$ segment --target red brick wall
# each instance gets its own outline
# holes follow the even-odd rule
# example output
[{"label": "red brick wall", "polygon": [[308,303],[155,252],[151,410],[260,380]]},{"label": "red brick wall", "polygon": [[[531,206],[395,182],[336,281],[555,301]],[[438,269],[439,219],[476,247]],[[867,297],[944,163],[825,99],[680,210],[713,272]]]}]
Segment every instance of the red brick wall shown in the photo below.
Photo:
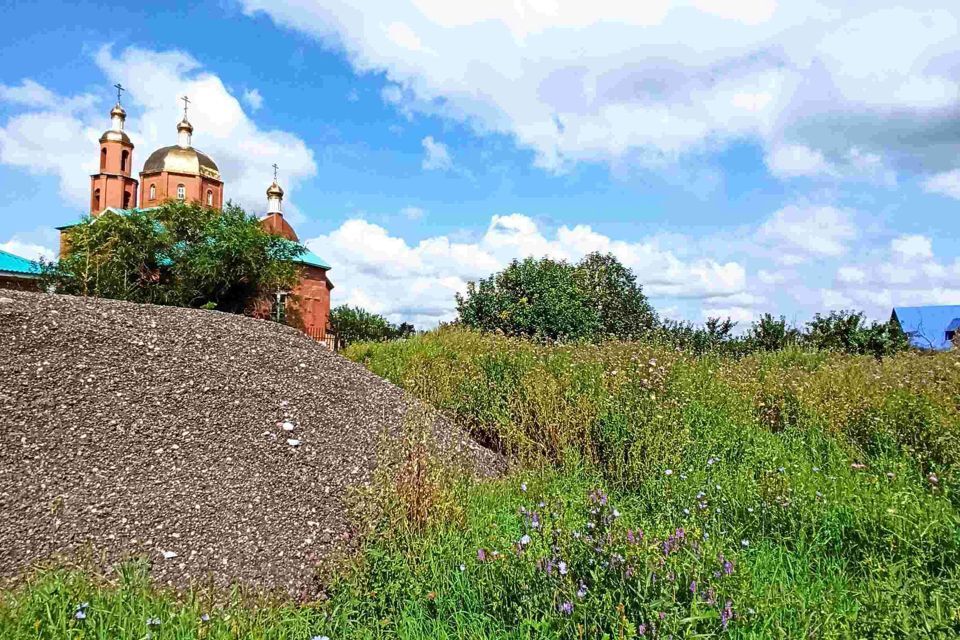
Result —
[{"label": "red brick wall", "polygon": [[[207,192],[212,195],[212,208],[222,208],[223,200],[223,183],[203,176],[180,174],[163,171],[158,173],[148,174],[141,174],[142,188],[140,202],[140,207],[145,208],[157,206],[167,199],[177,199],[178,185],[183,184],[186,192],[186,201],[195,201],[208,206]],[[151,200],[151,186],[156,186],[156,197]]]},{"label": "red brick wall", "polygon": [[324,270],[316,267],[303,266],[302,271],[301,282],[293,292],[298,298],[298,311],[305,329],[309,332],[314,331],[325,331],[329,322],[330,310],[330,294],[331,286]]}]

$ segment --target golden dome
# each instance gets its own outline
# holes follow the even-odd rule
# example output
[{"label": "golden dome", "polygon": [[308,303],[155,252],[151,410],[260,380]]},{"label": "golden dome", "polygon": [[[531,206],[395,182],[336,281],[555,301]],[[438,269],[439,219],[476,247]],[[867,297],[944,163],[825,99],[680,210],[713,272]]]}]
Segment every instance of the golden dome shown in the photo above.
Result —
[{"label": "golden dome", "polygon": [[111,117],[118,116],[122,118],[126,118],[126,112],[118,102],[113,108],[110,113]]},{"label": "golden dome", "polygon": [[133,147],[133,145],[127,134],[123,131],[108,130],[103,133],[99,140],[101,143],[109,141],[116,142],[120,142]]},{"label": "golden dome", "polygon": [[266,194],[269,198],[276,197],[283,198],[284,192],[280,186],[274,181],[267,190]]},{"label": "golden dome", "polygon": [[165,171],[182,174],[193,175],[198,175],[216,180],[221,180],[219,170],[215,162],[207,155],[191,147],[182,147],[175,145],[158,149],[149,156],[144,165],[142,173],[147,174]]},{"label": "golden dome", "polygon": [[192,134],[193,128],[185,116],[184,119],[178,123],[177,128],[178,133],[182,131],[186,131]]}]

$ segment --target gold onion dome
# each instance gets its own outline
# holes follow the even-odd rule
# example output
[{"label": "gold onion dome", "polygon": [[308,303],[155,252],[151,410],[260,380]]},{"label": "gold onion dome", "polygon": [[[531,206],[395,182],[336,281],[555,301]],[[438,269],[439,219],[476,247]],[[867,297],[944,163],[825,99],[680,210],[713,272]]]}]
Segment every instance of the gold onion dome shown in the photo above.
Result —
[{"label": "gold onion dome", "polygon": [[282,198],[284,192],[280,186],[274,181],[268,188],[266,192],[267,198],[278,197]]},{"label": "gold onion dome", "polygon": [[191,147],[182,147],[175,145],[158,149],[149,156],[144,165],[143,174],[150,174],[164,171],[181,174],[198,175],[214,179],[220,181],[220,172],[215,162],[207,155]]},{"label": "gold onion dome", "polygon": [[189,121],[184,116],[184,119],[178,123],[177,128],[178,133],[182,131],[185,131],[192,134],[193,128]]},{"label": "gold onion dome", "polygon": [[118,102],[113,108],[110,113],[111,117],[118,116],[125,119],[126,113],[122,107]]}]

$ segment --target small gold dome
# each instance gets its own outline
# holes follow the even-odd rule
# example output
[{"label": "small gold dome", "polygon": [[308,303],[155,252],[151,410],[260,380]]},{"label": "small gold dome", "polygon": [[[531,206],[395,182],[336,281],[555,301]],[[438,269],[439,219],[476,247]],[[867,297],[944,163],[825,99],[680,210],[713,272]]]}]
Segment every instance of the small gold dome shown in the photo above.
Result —
[{"label": "small gold dome", "polygon": [[125,118],[126,114],[125,110],[122,107],[118,102],[113,108],[110,113],[111,117],[116,116],[123,118]]},{"label": "small gold dome", "polygon": [[274,181],[268,188],[266,192],[268,198],[276,197],[283,198],[284,192],[280,186]]},{"label": "small gold dome", "polygon": [[182,131],[186,131],[192,135],[193,127],[185,117],[183,120],[178,123],[177,128],[178,132]]}]

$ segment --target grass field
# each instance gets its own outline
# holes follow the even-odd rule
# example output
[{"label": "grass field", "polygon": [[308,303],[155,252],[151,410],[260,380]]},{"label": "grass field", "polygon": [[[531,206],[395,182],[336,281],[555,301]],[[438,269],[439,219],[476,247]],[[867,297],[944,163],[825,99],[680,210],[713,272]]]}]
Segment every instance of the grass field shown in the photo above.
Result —
[{"label": "grass field", "polygon": [[791,351],[736,358],[694,357],[644,344],[549,347],[448,329],[401,342],[353,345],[346,354],[466,424],[480,440],[504,450],[517,462],[504,479],[477,483],[429,465],[429,454],[414,450],[427,471],[380,484],[381,516],[373,522],[365,545],[329,585],[329,599],[309,605],[255,600],[237,592],[226,604],[200,592],[177,596],[151,590],[144,571],[133,564],[107,579],[64,569],[45,570],[0,600],[0,638],[603,638],[658,637],[815,638],[955,638],[960,629],[960,356],[905,354],[879,362],[865,357]]}]

